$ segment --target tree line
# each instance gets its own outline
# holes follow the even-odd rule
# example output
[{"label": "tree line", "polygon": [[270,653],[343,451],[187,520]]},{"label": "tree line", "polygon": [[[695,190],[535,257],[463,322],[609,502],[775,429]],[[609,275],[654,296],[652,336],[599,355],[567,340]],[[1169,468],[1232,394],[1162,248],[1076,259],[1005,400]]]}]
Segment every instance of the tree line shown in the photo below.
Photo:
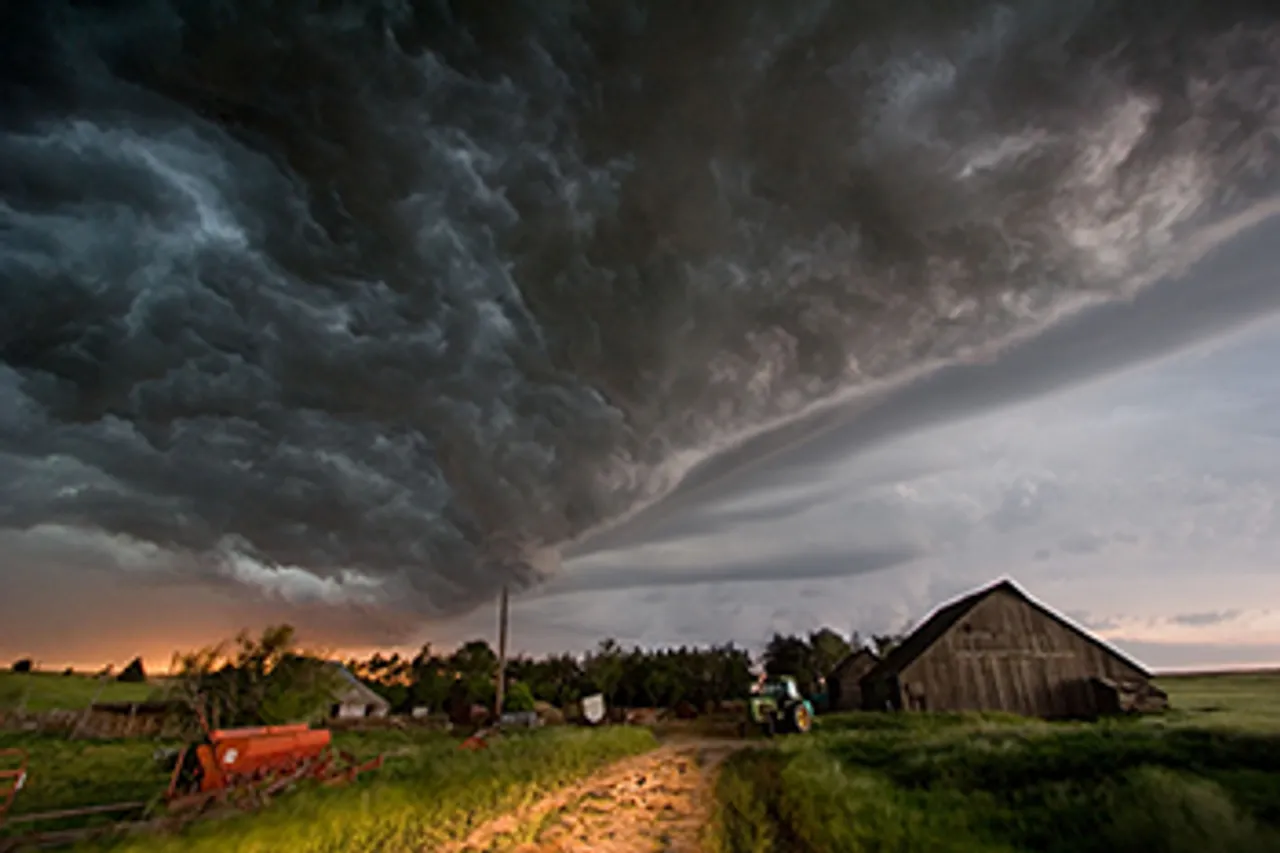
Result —
[{"label": "tree line", "polygon": [[[866,646],[882,654],[900,639],[892,635],[874,635],[865,642],[856,632],[848,638],[827,627],[807,635],[773,635],[757,662],[747,650],[731,644],[649,650],[623,647],[609,638],[583,656],[564,653],[540,657],[518,656],[506,662],[507,692],[504,711],[530,710],[536,701],[562,707],[599,692],[610,706],[672,708],[686,703],[696,708],[746,697],[757,678],[755,663],[770,675],[794,675],[804,695],[820,697],[825,691],[825,676],[856,648]],[[498,665],[497,656],[486,640],[477,638],[445,654],[426,644],[414,657],[377,654],[364,660],[352,659],[345,664],[352,673],[387,700],[396,712],[423,705],[435,711],[460,698],[486,707],[493,704]]]},{"label": "tree line", "polygon": [[[827,673],[856,648],[866,645],[884,654],[899,638],[875,635],[866,641],[825,628],[805,635],[773,635],[758,660],[735,644],[659,649],[626,648],[609,638],[584,655],[517,656],[507,662],[504,711],[531,711],[539,701],[562,709],[591,694],[602,694],[609,706],[674,708],[689,706],[696,710],[748,696],[758,672],[795,677],[802,692],[821,701]],[[165,696],[188,707],[192,726],[224,727],[282,723],[324,716],[345,684],[340,670],[325,654],[300,648],[291,625],[271,626],[255,637],[244,631],[231,642],[174,655]],[[413,657],[380,654],[344,662],[350,673],[389,702],[393,712],[407,712],[419,706],[438,712],[465,703],[493,707],[498,669],[498,657],[487,641],[478,638],[444,653],[427,644]],[[142,660],[136,659],[116,677],[123,681],[146,681]],[[30,672],[35,668],[28,658],[13,663],[14,672]]]}]

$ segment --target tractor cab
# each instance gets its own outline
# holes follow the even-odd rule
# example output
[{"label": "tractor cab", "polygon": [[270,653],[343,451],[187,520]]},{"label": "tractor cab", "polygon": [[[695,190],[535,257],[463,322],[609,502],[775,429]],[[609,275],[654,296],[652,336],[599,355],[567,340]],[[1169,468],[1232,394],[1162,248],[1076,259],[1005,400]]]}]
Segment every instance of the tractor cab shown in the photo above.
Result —
[{"label": "tractor cab", "polygon": [[758,685],[755,691],[757,695],[780,701],[788,701],[797,702],[803,699],[795,679],[790,676],[778,676],[766,680]]}]

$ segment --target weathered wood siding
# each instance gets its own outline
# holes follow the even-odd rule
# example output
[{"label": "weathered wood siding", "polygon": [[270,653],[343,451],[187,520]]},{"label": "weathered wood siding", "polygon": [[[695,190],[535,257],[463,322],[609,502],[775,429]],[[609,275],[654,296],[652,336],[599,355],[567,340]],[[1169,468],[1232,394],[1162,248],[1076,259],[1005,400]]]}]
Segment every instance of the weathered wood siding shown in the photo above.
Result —
[{"label": "weathered wood siding", "polygon": [[896,677],[890,673],[875,679],[864,678],[860,685],[862,709],[869,711],[882,711],[901,710],[903,707]]},{"label": "weathered wood siding", "polygon": [[906,710],[952,711],[1002,711],[1044,717],[1089,716],[1099,711],[1090,679],[1095,676],[1123,681],[1145,681],[1147,676],[1099,644],[1010,593],[998,590],[976,606],[899,673],[900,707]]},{"label": "weathered wood siding", "polygon": [[828,679],[828,691],[831,698],[831,706],[833,710],[842,711],[857,710],[862,707],[861,679],[877,664],[877,658],[868,651],[862,651],[843,661],[831,674]]}]

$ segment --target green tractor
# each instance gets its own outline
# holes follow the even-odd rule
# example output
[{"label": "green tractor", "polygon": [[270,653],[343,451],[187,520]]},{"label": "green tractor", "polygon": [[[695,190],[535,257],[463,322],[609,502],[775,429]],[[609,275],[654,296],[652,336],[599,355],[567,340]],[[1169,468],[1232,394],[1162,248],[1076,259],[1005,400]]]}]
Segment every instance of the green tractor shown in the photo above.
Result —
[{"label": "green tractor", "polygon": [[749,719],[765,736],[770,737],[777,733],[806,733],[810,731],[814,717],[813,705],[801,695],[795,677],[783,675],[769,677],[754,690],[749,702]]}]

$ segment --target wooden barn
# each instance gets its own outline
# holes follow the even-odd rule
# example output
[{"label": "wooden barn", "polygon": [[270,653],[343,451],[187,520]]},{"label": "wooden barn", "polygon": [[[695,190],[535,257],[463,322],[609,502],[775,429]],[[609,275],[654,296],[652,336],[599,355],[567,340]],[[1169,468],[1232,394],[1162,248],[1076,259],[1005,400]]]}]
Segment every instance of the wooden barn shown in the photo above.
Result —
[{"label": "wooden barn", "polygon": [[923,711],[999,711],[1049,718],[1085,718],[1123,710],[1155,710],[1167,706],[1165,695],[1150,683],[1151,673],[1138,663],[1035,600],[1010,580],[1001,580],[938,609],[865,675],[861,684],[864,709]]},{"label": "wooden barn", "polygon": [[842,711],[857,710],[862,709],[861,680],[880,660],[878,656],[868,648],[859,648],[844,658],[826,677],[826,682],[831,711]]}]

